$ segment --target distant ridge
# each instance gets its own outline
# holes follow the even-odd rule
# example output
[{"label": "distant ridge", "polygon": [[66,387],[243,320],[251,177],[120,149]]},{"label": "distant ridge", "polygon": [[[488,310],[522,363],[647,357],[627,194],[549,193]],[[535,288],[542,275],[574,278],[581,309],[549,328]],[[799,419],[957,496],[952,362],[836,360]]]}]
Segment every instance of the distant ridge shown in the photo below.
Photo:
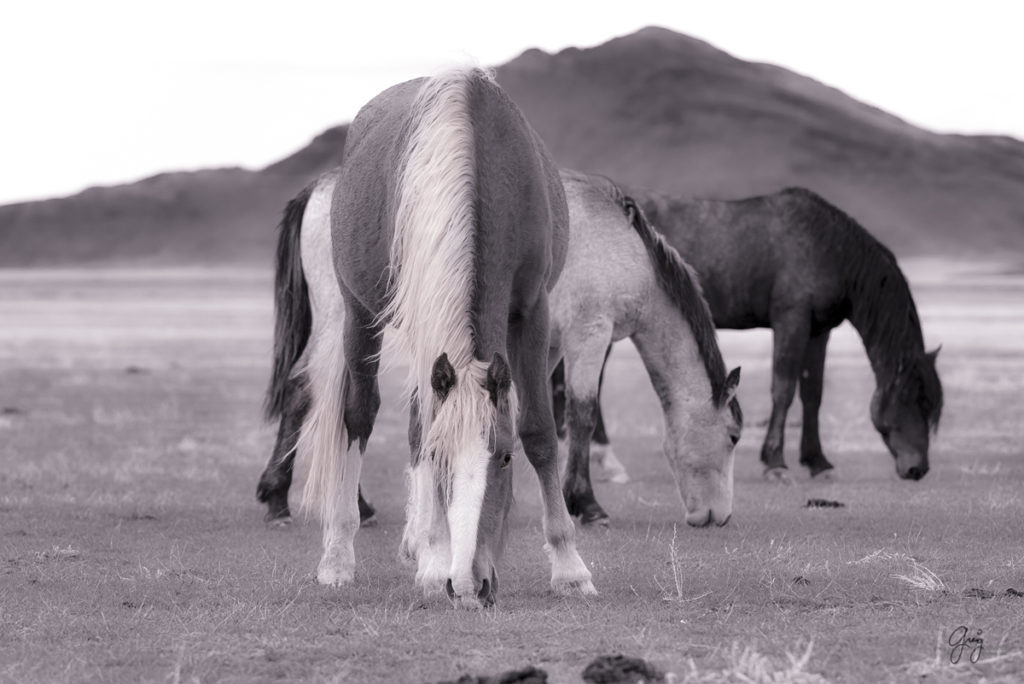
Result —
[{"label": "distant ridge", "polygon": [[[735,197],[766,193],[794,184],[810,187],[851,214],[899,255],[1024,252],[1024,143],[1009,137],[944,135],[926,131],[819,82],[775,66],[742,61],[702,41],[660,28],[650,27],[590,49],[569,48],[553,55],[532,48],[497,70],[497,78],[523,110],[562,165],[607,175],[627,185],[680,194]],[[72,197],[0,207],[0,266],[80,263],[270,263],[275,226],[285,202],[307,182],[339,161],[348,127],[338,126],[321,133],[307,146],[260,171],[229,169],[163,174],[128,185],[91,189]]]}]

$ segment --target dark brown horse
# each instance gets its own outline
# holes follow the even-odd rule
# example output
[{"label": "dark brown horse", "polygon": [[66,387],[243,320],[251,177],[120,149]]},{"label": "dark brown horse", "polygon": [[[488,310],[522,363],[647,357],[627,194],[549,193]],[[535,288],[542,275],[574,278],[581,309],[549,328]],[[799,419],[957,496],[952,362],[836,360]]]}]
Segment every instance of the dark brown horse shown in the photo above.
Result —
[{"label": "dark brown horse", "polygon": [[[871,419],[894,458],[899,477],[918,481],[928,472],[929,433],[938,427],[944,397],[935,364],[938,349],[926,353],[918,314],[907,282],[892,253],[849,216],[808,189],[790,188],[775,194],[736,201],[692,199],[633,192],[651,222],[698,272],[716,327],[740,329],[771,327],[774,338],[771,417],[761,455],[766,478],[788,480],[783,445],[785,419],[799,383],[803,414],[800,462],[816,477],[833,469],[821,450],[818,421],[826,348],[831,330],[847,319],[861,335],[877,382],[870,407]],[[604,433],[603,419],[597,432]]]}]

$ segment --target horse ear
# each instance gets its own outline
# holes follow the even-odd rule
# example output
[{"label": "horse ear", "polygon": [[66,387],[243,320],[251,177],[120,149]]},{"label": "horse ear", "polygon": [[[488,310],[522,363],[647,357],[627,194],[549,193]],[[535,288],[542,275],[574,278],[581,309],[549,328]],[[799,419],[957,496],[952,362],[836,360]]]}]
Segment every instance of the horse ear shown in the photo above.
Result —
[{"label": "horse ear", "polygon": [[439,400],[443,401],[456,383],[456,377],[454,368],[450,363],[446,353],[442,353],[435,361],[431,375],[431,385]]},{"label": "horse ear", "polygon": [[511,385],[511,374],[509,366],[503,356],[496,351],[488,368],[486,380],[486,388],[490,396],[492,402],[496,407],[500,399],[507,398]]},{"label": "horse ear", "polygon": [[941,350],[942,346],[941,344],[932,351],[926,353],[926,357],[932,364],[934,366],[938,355]]},{"label": "horse ear", "polygon": [[741,367],[734,367],[727,376],[723,392],[723,398],[721,404],[723,406],[727,405],[735,396],[737,391],[740,379]]}]

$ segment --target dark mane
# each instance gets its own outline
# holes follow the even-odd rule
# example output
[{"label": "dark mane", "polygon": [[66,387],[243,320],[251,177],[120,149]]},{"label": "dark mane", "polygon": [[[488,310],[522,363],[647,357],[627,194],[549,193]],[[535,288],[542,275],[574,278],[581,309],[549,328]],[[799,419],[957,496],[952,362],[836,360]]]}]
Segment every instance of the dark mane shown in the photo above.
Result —
[{"label": "dark mane", "polygon": [[616,201],[623,209],[644,244],[656,272],[659,285],[677,307],[690,326],[702,361],[710,381],[714,405],[719,408],[724,400],[726,377],[726,368],[717,341],[715,328],[710,311],[695,273],[679,254],[650,224],[634,199],[615,187]]},{"label": "dark mane", "polygon": [[780,193],[798,201],[808,225],[830,226],[828,237],[836,254],[835,262],[844,272],[850,309],[849,319],[859,333],[869,354],[879,385],[887,394],[895,392],[911,398],[917,405],[932,428],[937,429],[943,405],[942,387],[934,366],[934,359],[925,353],[920,321],[909,285],[893,253],[850,216],[811,191],[801,188],[788,188]]}]

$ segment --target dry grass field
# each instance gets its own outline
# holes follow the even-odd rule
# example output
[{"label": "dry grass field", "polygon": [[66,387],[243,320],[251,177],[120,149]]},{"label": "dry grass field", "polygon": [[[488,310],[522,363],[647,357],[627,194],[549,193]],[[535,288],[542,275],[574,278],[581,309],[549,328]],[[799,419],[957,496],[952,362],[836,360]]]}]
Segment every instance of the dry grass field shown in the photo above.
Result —
[{"label": "dry grass field", "polygon": [[[597,655],[620,653],[646,658],[677,682],[1019,681],[1024,674],[1024,600],[1006,592],[1024,589],[1024,276],[989,266],[915,262],[907,264],[930,347],[943,343],[939,364],[947,407],[932,453],[932,471],[921,483],[901,482],[867,415],[873,381],[858,339],[848,327],[836,332],[829,354],[822,422],[825,450],[838,469],[835,483],[812,483],[796,466],[799,408],[791,412],[787,459],[797,478],[791,487],[763,483],[757,457],[768,412],[770,337],[765,331],[721,334],[726,362],[744,367],[740,393],[748,424],[737,451],[735,516],[725,529],[695,530],[681,524],[680,506],[660,450],[661,414],[635,352],[620,344],[609,368],[604,405],[612,441],[634,479],[629,485],[597,484],[599,496],[614,519],[610,529],[580,530],[579,545],[601,595],[560,597],[549,594],[535,477],[523,458],[517,461],[516,506],[497,608],[479,613],[454,612],[443,597],[424,600],[412,584],[413,571],[396,562],[404,509],[405,424],[394,374],[383,381],[384,403],[364,467],[364,485],[380,520],[357,537],[358,574],[354,585],[338,590],[316,586],[312,574],[319,556],[319,529],[310,521],[282,529],[265,527],[253,490],[274,438],[259,412],[269,365],[271,321],[270,272],[238,270],[0,271],[0,682],[434,682],[534,665],[547,671],[552,682],[579,682],[582,668]],[[949,637],[961,625],[984,639],[978,662],[950,663]],[[841,501],[844,508],[806,508],[811,497]]]}]

